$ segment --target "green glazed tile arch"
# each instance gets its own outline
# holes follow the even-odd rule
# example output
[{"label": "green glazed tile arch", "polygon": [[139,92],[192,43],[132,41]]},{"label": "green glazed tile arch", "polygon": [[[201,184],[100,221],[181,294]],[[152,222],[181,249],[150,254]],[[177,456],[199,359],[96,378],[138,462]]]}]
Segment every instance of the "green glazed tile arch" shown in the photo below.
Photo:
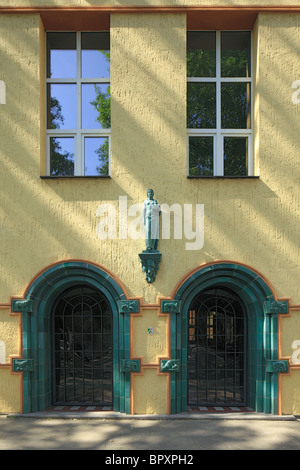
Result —
[{"label": "green glazed tile arch", "polygon": [[254,294],[253,299],[258,298],[262,300],[274,300],[274,294],[268,284],[261,278],[257,272],[246,267],[235,263],[217,263],[215,264],[207,265],[192,273],[179,287],[175,294],[174,299],[179,299],[183,300],[190,295],[191,290],[197,290],[198,286],[201,286],[201,290],[203,290],[205,285],[209,286],[226,283],[235,286],[243,291],[252,297],[251,293]]},{"label": "green glazed tile arch", "polygon": [[[44,305],[48,305],[52,303],[58,296],[70,287],[77,285],[83,285],[95,287],[95,288],[100,290],[106,296],[110,303],[114,314],[118,314],[115,305],[116,296],[111,294],[113,293],[105,287],[97,280],[91,277],[89,278],[77,275],[60,279],[56,282],[50,287],[47,283],[43,283],[39,285],[39,289],[29,297],[35,302],[33,303],[40,306]],[[43,315],[43,310],[35,308],[38,316]]]},{"label": "green glazed tile arch", "polygon": [[68,261],[70,262],[61,262],[51,266],[40,273],[29,286],[25,294],[25,298],[32,298],[40,296],[40,289],[46,289],[57,283],[60,279],[71,278],[77,275],[80,276],[81,280],[91,281],[95,278],[103,287],[107,285],[113,294],[114,298],[119,299],[126,298],[126,295],[121,287],[109,273],[100,267],[91,263],[81,262],[75,261],[77,262]]},{"label": "green glazed tile arch", "polygon": [[69,287],[80,284],[90,285],[100,290],[106,297],[111,307],[113,319],[114,379],[114,411],[130,412],[130,387],[127,382],[131,380],[129,374],[120,374],[120,361],[129,357],[129,343],[127,339],[129,334],[129,319],[120,318],[117,305],[119,300],[127,299],[126,293],[112,275],[100,267],[91,263],[77,261],[59,262],[47,268],[38,274],[29,286],[23,298],[33,300],[33,312],[22,316],[23,330],[23,343],[26,347],[23,351],[23,357],[27,359],[33,359],[35,364],[34,371],[29,373],[23,373],[23,404],[24,412],[41,411],[50,406],[51,394],[50,386],[51,378],[51,354],[50,345],[51,341],[50,334],[51,317],[50,312],[54,302],[61,293]]},{"label": "green glazed tile arch", "polygon": [[259,305],[257,312],[258,317],[263,317],[264,313],[263,302],[266,298],[264,293],[261,298],[261,292],[257,289],[255,285],[249,285],[245,284],[245,280],[228,276],[224,276],[213,277],[212,279],[206,278],[207,279],[198,278],[194,279],[193,285],[188,288],[183,294],[180,300],[186,304],[189,304],[188,299],[192,299],[198,294],[200,290],[203,291],[203,290],[215,287],[220,287],[227,288],[234,291],[236,295],[238,295],[244,303],[248,305],[253,304]]}]

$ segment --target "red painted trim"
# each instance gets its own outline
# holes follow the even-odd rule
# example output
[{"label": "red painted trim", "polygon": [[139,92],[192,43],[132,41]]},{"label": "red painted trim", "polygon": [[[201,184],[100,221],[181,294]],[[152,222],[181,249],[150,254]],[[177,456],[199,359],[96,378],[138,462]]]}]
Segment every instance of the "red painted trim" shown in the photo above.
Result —
[{"label": "red painted trim", "polygon": [[109,30],[110,24],[110,15],[115,13],[138,14],[163,14],[167,13],[172,14],[186,14],[187,18],[187,27],[189,30],[210,29],[252,29],[258,13],[300,13],[300,5],[294,5],[292,6],[209,6],[141,6],[137,7],[133,6],[102,6],[80,7],[40,6],[32,7],[0,7],[0,13],[35,14],[39,14],[46,30]]}]

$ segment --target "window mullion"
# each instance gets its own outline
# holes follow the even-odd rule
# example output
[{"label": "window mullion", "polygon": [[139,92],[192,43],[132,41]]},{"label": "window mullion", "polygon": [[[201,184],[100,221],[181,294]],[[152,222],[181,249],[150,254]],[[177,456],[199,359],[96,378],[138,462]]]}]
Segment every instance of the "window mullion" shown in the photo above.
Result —
[{"label": "window mullion", "polygon": [[46,137],[46,175],[50,175],[50,136],[49,133]]},{"label": "window mullion", "polygon": [[81,127],[81,33],[77,32],[76,38],[77,68],[77,126],[75,142],[75,170],[74,174],[77,176],[82,175],[82,166],[81,143],[81,131],[80,133]]},{"label": "window mullion", "polygon": [[252,141],[252,135],[250,134],[247,141],[248,143],[248,162],[247,160],[248,168],[248,176],[253,176],[254,174],[253,162]]},{"label": "window mullion", "polygon": [[219,176],[223,175],[223,150],[221,130],[221,32],[216,30],[216,132],[216,148],[214,154],[215,158],[214,167],[214,176]]}]

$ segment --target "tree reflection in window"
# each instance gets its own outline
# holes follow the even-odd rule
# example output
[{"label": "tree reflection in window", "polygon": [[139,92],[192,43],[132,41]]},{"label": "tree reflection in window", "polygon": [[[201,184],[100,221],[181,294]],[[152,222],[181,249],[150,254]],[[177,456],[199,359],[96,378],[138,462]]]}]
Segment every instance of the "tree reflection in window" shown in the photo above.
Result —
[{"label": "tree reflection in window", "polygon": [[[48,33],[47,76],[48,115],[47,124],[49,138],[50,170],[50,175],[55,176],[105,176],[109,174],[109,144],[111,106],[109,77],[110,69],[109,33],[95,33]],[[67,70],[74,70],[74,59],[77,55],[78,62],[77,67],[77,76]],[[85,145],[86,138],[99,143],[98,147]],[[81,53],[74,56],[76,50]],[[91,96],[89,90],[93,90]],[[89,92],[84,95],[85,90]]]},{"label": "tree reflection in window", "polygon": [[[74,150],[72,153],[64,148],[64,143],[66,142],[66,138],[50,137],[50,175],[55,176],[70,176],[74,175]],[[50,122],[48,125],[52,129],[59,129],[61,124],[65,121],[62,115],[62,109],[60,104],[57,98],[51,96],[50,99],[50,117],[49,115]],[[67,137],[68,141],[73,140],[73,138],[68,138]]]},{"label": "tree reflection in window", "polygon": [[72,145],[74,149],[74,137],[50,137],[50,176],[74,176],[74,150],[72,152],[68,150]]},{"label": "tree reflection in window", "polygon": [[251,156],[251,31],[189,31],[187,37],[187,120],[189,155],[189,165],[188,172],[189,176],[207,177],[218,176],[238,177],[252,175],[253,170]]}]

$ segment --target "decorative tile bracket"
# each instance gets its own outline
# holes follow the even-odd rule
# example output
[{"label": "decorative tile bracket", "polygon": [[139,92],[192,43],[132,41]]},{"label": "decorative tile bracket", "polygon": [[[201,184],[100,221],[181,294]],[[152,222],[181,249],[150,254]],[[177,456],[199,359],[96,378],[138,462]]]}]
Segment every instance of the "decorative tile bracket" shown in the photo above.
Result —
[{"label": "decorative tile bracket", "polygon": [[119,314],[129,313],[138,313],[139,311],[139,301],[137,300],[119,300],[118,303]]},{"label": "decorative tile bracket", "polygon": [[13,359],[12,362],[12,368],[14,372],[30,372],[34,370],[34,363],[33,359]]},{"label": "decorative tile bracket", "polygon": [[177,300],[162,300],[161,303],[161,312],[164,313],[181,313],[181,302]]},{"label": "decorative tile bracket", "polygon": [[139,257],[141,261],[142,266],[142,270],[145,274],[146,281],[149,283],[153,283],[156,277],[159,267],[159,265],[162,255],[159,251],[153,250],[144,250],[143,252],[139,254]]},{"label": "decorative tile bracket", "polygon": [[122,359],[121,362],[121,372],[140,372],[140,360],[128,359]]},{"label": "decorative tile bracket", "polygon": [[179,372],[180,370],[180,360],[176,359],[169,359],[165,360],[161,360],[160,369],[161,372]]},{"label": "decorative tile bracket", "polygon": [[288,360],[267,360],[266,368],[266,372],[271,373],[287,373],[288,371]]},{"label": "decorative tile bracket", "polygon": [[265,314],[269,315],[278,314],[287,314],[289,308],[288,301],[265,301],[264,304],[264,308]]},{"label": "decorative tile bracket", "polygon": [[11,305],[12,312],[31,313],[33,312],[33,301],[28,299],[12,299],[12,307]]}]

